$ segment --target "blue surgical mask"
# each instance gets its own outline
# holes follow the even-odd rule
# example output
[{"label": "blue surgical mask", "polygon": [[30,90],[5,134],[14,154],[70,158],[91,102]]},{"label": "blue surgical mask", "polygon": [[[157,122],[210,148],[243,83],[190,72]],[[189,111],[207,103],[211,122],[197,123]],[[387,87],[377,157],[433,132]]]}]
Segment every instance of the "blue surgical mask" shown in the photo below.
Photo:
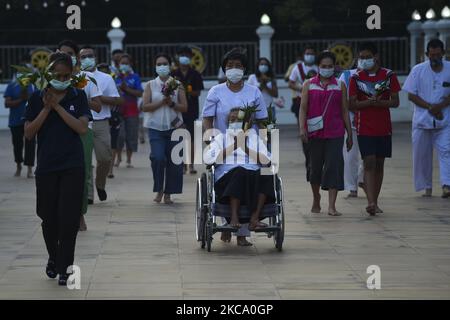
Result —
[{"label": "blue surgical mask", "polygon": [[259,72],[264,74],[268,72],[269,70],[269,66],[267,65],[263,65],[265,64],[261,65],[258,66]]},{"label": "blue surgical mask", "polygon": [[81,68],[82,70],[86,70],[94,68],[96,66],[96,62],[95,58],[85,58],[81,60]]},{"label": "blue surgical mask", "polygon": [[319,68],[319,73],[322,77],[327,78],[329,78],[334,75],[334,68]]},{"label": "blue surgical mask", "polygon": [[130,65],[124,64],[120,64],[119,66],[119,70],[123,73],[131,73],[132,71],[132,69]]},{"label": "blue surgical mask", "polygon": [[190,65],[191,61],[191,59],[189,57],[185,56],[180,56],[179,59],[179,63],[182,65]]},{"label": "blue surgical mask", "polygon": [[55,89],[59,91],[62,91],[68,88],[71,84],[71,80],[61,81],[54,79],[53,78],[50,82],[50,85]]},{"label": "blue surgical mask", "polygon": [[375,64],[374,58],[371,58],[367,59],[359,59],[358,62],[358,68],[361,69],[365,70],[369,70],[373,68]]},{"label": "blue surgical mask", "polygon": [[163,77],[167,77],[170,73],[170,69],[169,65],[159,65],[161,66],[156,66],[156,71],[159,76]]},{"label": "blue surgical mask", "polygon": [[315,60],[315,55],[307,54],[306,54],[304,56],[304,62],[309,65],[314,64]]}]

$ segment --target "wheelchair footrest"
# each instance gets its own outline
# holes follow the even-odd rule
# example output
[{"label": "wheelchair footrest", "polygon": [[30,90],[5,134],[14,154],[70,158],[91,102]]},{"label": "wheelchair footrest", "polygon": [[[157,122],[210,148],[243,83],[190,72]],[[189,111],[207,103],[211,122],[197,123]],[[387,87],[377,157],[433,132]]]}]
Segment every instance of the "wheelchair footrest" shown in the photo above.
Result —
[{"label": "wheelchair footrest", "polygon": [[223,226],[218,226],[214,227],[214,230],[217,232],[236,232],[240,229],[236,228],[226,225],[221,225]]},{"label": "wheelchair footrest", "polygon": [[274,226],[267,226],[269,227],[258,228],[254,230],[253,231],[253,232],[260,233],[275,232],[280,230],[280,227]]}]

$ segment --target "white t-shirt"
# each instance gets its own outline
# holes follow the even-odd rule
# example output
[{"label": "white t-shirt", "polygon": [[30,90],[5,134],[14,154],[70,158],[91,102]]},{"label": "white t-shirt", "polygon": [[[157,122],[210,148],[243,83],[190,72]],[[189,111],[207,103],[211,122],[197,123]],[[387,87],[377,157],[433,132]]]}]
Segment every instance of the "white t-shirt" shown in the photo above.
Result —
[{"label": "white t-shirt", "polygon": [[[300,83],[302,86],[305,79],[302,78],[298,65],[294,67],[290,75],[289,80],[292,81]],[[305,76],[306,77],[311,70],[315,71],[316,73],[318,72],[318,68],[317,65],[314,65],[308,66],[303,62],[301,62],[301,67],[302,65]],[[301,97],[301,92],[297,91],[297,96]]]},{"label": "white t-shirt", "polygon": [[[145,112],[144,115],[143,127],[149,128],[160,131],[165,131],[175,129],[174,124],[182,124],[183,118],[181,112],[175,110],[169,106],[165,105],[152,112]],[[157,102],[162,101],[164,97],[162,93],[162,90],[164,83],[158,76],[157,78],[150,81],[146,86],[149,85],[152,93],[151,102]],[[173,96],[171,97],[172,101],[177,102],[178,100],[178,90],[175,90]],[[173,78],[169,78],[167,81],[171,80]]]},{"label": "white t-shirt", "polygon": [[88,79],[88,83],[87,84],[83,89],[86,94],[88,100],[100,96],[102,96],[102,90],[101,92],[100,87],[97,83],[97,85],[91,81],[90,81],[88,77],[95,78],[91,72],[85,71],[83,71],[79,73],[81,74],[86,74],[86,78]]},{"label": "white t-shirt", "polygon": [[[339,78],[339,81],[344,83],[347,89],[347,100],[349,97],[349,85],[351,77],[356,73],[358,69],[354,68],[356,69],[346,70],[343,72],[342,73]],[[356,127],[354,123],[354,112],[350,111],[349,110],[349,114],[352,128],[356,130]]]},{"label": "white t-shirt", "polygon": [[[220,134],[216,135],[209,145],[204,149],[203,158],[205,164],[212,164],[216,163],[215,178],[215,182],[216,182],[227,173],[233,169],[240,166],[248,170],[253,170],[255,171],[261,169],[260,165],[240,148],[236,149],[232,154],[227,154],[225,160],[217,158],[221,151],[234,144],[234,137],[228,132],[225,134]],[[256,155],[260,153],[270,159],[270,154],[264,142],[257,134],[255,130],[250,130],[248,133],[248,137],[246,140],[246,145],[250,151]]]},{"label": "white t-shirt", "polygon": [[[260,89],[261,91],[263,98],[267,107],[273,102],[273,97],[266,91],[261,90],[260,87],[260,83],[257,78],[255,74],[251,74],[248,79],[247,82],[249,85],[252,85]],[[270,80],[267,84],[268,89],[272,89],[272,83]]]},{"label": "white t-shirt", "polygon": [[[407,92],[418,96],[428,103],[433,104],[439,103],[446,97],[450,95],[450,87],[444,87],[443,82],[450,84],[450,62],[443,60],[443,69],[440,73],[434,72],[431,68],[430,63],[428,60],[413,67],[404,84],[402,89]],[[450,121],[450,107],[446,107],[442,112],[444,117],[443,120],[437,120],[425,109],[414,105],[413,127],[417,128],[428,129],[441,128],[449,125]]]},{"label": "white t-shirt", "polygon": [[238,92],[234,92],[229,89],[226,83],[222,83],[212,87],[209,91],[202,110],[202,117],[214,117],[214,127],[221,131],[223,133],[225,133],[228,126],[228,118],[230,111],[234,108],[242,108],[247,105],[258,106],[258,110],[255,114],[255,119],[264,119],[268,117],[267,108],[260,90],[256,87],[245,83],[242,89]]},{"label": "white t-shirt", "polygon": [[[111,97],[121,97],[117,89],[114,79],[108,74],[102,72],[97,70],[91,72],[93,77],[97,82],[99,88],[102,93],[102,96]],[[91,111],[94,120],[102,120],[107,119],[111,117],[111,109],[110,111],[111,106],[102,104],[102,110],[98,113],[92,110]]]}]

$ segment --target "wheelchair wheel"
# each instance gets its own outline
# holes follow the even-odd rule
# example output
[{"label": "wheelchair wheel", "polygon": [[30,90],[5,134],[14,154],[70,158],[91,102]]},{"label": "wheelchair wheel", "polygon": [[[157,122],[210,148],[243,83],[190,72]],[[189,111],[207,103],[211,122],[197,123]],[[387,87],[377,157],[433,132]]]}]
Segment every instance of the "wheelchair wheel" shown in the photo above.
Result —
[{"label": "wheelchair wheel", "polygon": [[195,230],[196,234],[196,239],[201,242],[201,248],[204,248],[206,243],[205,240],[205,225],[207,217],[207,210],[206,206],[207,200],[206,187],[207,189],[206,182],[206,175],[203,173],[202,177],[197,180],[196,201],[196,207],[195,218],[196,226]]},{"label": "wheelchair wheel", "polygon": [[208,252],[211,252],[211,246],[213,238],[212,235],[213,235],[212,228],[212,223],[210,222],[206,222],[205,225],[205,235],[206,247]]},{"label": "wheelchair wheel", "polygon": [[278,249],[278,251],[282,251],[283,241],[284,241],[285,225],[285,214],[284,210],[283,197],[282,182],[281,178],[277,176],[277,183],[278,197],[280,206],[279,209],[278,221],[277,225],[280,229],[276,231],[275,230],[273,238],[275,245],[276,249]]}]

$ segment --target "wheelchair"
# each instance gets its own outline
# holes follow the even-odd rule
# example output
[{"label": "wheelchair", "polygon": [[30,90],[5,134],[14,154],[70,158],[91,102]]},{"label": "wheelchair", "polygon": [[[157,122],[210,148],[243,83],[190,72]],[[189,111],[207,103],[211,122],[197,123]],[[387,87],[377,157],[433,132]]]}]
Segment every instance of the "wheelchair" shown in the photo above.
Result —
[{"label": "wheelchair", "polygon": [[[197,241],[200,243],[202,249],[206,248],[210,253],[214,234],[218,232],[228,231],[229,232],[235,232],[239,229],[224,225],[219,225],[218,218],[231,218],[230,205],[216,202],[216,196],[214,188],[215,165],[210,165],[197,181],[196,196],[195,229]],[[282,251],[285,229],[285,216],[283,202],[283,187],[282,180],[277,174],[273,174],[273,179],[275,202],[271,203],[265,204],[260,215],[260,220],[269,219],[268,227],[259,228],[253,232],[266,233],[268,238],[273,238],[275,247],[278,251]],[[251,213],[246,206],[240,206],[239,218],[249,218]]]}]

